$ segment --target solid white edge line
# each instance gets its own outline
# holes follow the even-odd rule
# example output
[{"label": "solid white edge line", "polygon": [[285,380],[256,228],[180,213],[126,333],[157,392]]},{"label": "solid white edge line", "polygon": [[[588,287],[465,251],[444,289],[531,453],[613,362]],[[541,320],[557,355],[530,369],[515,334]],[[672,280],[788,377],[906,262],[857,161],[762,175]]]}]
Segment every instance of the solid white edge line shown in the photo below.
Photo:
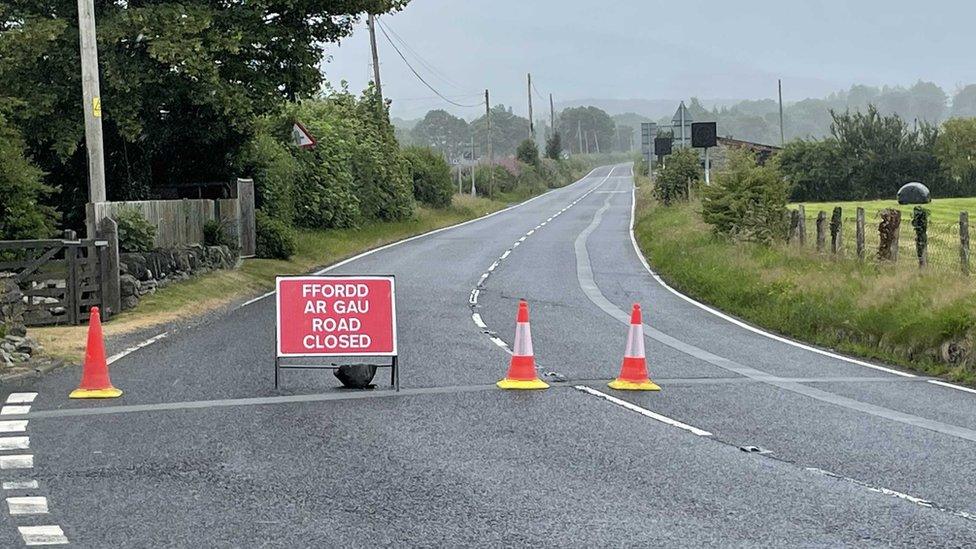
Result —
[{"label": "solid white edge line", "polygon": [[41,526],[19,526],[18,530],[25,544],[29,546],[42,545],[60,545],[67,544],[68,541],[61,527],[56,525],[43,525]]},{"label": "solid white edge line", "polygon": [[7,490],[19,490],[38,489],[38,482],[35,480],[28,480],[26,481],[6,481],[2,482],[2,489]]},{"label": "solid white edge line", "polygon": [[0,450],[18,450],[29,449],[29,436],[14,436],[12,437],[0,437]]},{"label": "solid white edge line", "polygon": [[28,420],[8,420],[6,421],[0,421],[0,433],[21,432],[25,431],[28,424]]},{"label": "solid white edge line", "polygon": [[35,399],[38,393],[34,392],[23,392],[19,393],[12,393],[7,397],[6,402],[8,404],[21,404],[32,403]]},{"label": "solid white edge line", "polygon": [[16,515],[48,514],[48,502],[46,497],[40,496],[15,496],[6,498],[9,515]]},{"label": "solid white edge line", "polygon": [[712,436],[711,432],[686,424],[674,419],[656,413],[626,401],[601,392],[588,386],[578,385],[573,387],[578,390],[603,399],[637,413],[666,424],[675,427],[688,431],[696,435],[705,437]]},{"label": "solid white edge line", "polygon": [[976,394],[976,389],[965,387],[938,380],[927,380],[928,383],[967,392],[971,393]]},{"label": "solid white edge line", "polygon": [[636,184],[634,184],[632,192],[632,201],[630,231],[630,236],[633,247],[640,262],[652,277],[663,287],[673,294],[687,302],[701,309],[740,327],[752,332],[785,344],[828,357],[903,377],[916,378],[916,375],[873,364],[814,347],[780,336],[767,332],[743,322],[722,312],[712,308],[681,293],[669,286],[650,266],[641,252],[636,240],[635,234]]},{"label": "solid white edge line", "polygon": [[139,350],[155,343],[169,336],[169,332],[163,332],[146,340],[128,348],[116,354],[109,357],[106,362],[111,364]]}]

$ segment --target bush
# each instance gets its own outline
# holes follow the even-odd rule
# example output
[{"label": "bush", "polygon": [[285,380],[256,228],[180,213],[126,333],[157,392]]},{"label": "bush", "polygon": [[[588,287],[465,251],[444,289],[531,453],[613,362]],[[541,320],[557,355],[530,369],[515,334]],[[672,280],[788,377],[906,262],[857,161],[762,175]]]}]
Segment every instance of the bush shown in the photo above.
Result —
[{"label": "bush", "polygon": [[518,161],[534,167],[538,166],[540,162],[539,151],[535,143],[530,139],[524,139],[518,146],[516,152],[516,157]]},{"label": "bush", "polygon": [[433,207],[440,208],[450,206],[454,191],[450,168],[442,156],[431,149],[426,147],[409,147],[403,150],[413,184],[413,195],[416,200]]},{"label": "bush", "polygon": [[236,248],[237,244],[232,237],[225,223],[218,220],[210,220],[205,223],[203,228],[204,238],[204,244],[207,246],[225,246],[232,249]]},{"label": "bush", "polygon": [[295,253],[296,247],[296,238],[292,229],[282,221],[271,217],[261,210],[256,210],[256,255],[260,258],[288,260]]},{"label": "bush", "polygon": [[114,217],[118,227],[119,248],[125,252],[147,252],[153,249],[155,245],[156,227],[145,218],[140,211],[134,208],[122,208]]},{"label": "bush", "polygon": [[292,153],[292,146],[287,144],[289,126],[284,121],[267,118],[261,120],[255,136],[243,151],[239,172],[247,174],[255,181],[255,205],[269,215],[290,224],[295,221],[295,187],[302,184],[299,178],[302,171],[302,166]]},{"label": "bush", "polygon": [[[479,164],[475,168],[476,192],[482,196],[488,196],[493,193],[508,193],[514,191],[517,185],[517,180],[516,175],[503,166],[497,165],[491,167],[485,164]],[[493,184],[489,176],[494,175]],[[488,191],[491,183],[491,193]]]},{"label": "bush", "polygon": [[560,132],[555,132],[546,139],[546,147],[545,154],[548,159],[559,160],[562,155],[562,146]]},{"label": "bush", "polygon": [[715,232],[737,239],[767,243],[785,237],[787,229],[786,210],[788,187],[774,161],[765,166],[758,166],[754,155],[744,150],[730,151],[727,170],[718,174],[713,184],[704,188],[702,214],[704,221],[712,226]]},{"label": "bush", "polygon": [[701,179],[703,175],[697,151],[690,148],[676,149],[666,160],[665,165],[659,172],[654,185],[654,196],[665,205],[670,205],[674,200],[688,200],[688,189]]},{"label": "bush", "polygon": [[19,133],[6,123],[5,119],[0,113],[0,239],[40,239],[49,237],[54,231],[55,211],[51,208],[38,203],[53,191],[42,183],[42,172],[24,156],[24,144]]}]

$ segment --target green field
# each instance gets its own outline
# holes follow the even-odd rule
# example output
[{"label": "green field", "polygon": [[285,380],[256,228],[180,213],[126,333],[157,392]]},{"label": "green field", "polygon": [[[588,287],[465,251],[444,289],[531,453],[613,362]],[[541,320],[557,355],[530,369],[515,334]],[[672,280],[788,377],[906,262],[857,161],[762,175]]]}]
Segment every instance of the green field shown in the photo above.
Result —
[{"label": "green field", "polygon": [[[822,210],[827,212],[829,216],[835,206],[839,206],[843,208],[845,216],[849,215],[853,216],[857,207],[864,207],[867,218],[872,218],[879,211],[886,208],[896,208],[902,211],[903,219],[908,219],[914,206],[908,205],[899,205],[896,200],[885,200],[838,202],[802,203],[805,207],[807,216],[816,216],[816,212]],[[958,222],[959,212],[967,211],[976,217],[976,197],[950,198],[934,199],[930,204],[922,206],[931,211],[931,221],[941,223],[953,223]],[[800,203],[790,205],[794,207]]]}]

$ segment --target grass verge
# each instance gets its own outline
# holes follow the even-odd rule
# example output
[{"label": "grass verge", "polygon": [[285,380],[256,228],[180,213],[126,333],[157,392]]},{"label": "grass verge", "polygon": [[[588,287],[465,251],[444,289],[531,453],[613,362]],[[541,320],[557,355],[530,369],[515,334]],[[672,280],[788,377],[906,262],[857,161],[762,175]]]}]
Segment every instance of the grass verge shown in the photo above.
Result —
[{"label": "grass verge", "polygon": [[[247,259],[238,270],[217,271],[164,287],[154,294],[144,297],[137,308],[119,315],[103,326],[106,337],[111,337],[151,328],[179,320],[190,320],[229,304],[270,290],[278,274],[302,274],[373,248],[412,236],[479,217],[525,200],[531,196],[523,193],[498,196],[493,200],[456,195],[451,206],[443,209],[418,208],[413,219],[397,222],[372,222],[353,229],[302,231],[298,233],[296,254],[289,260]],[[87,326],[31,328],[30,333],[39,339],[47,355],[77,363],[83,358]]]},{"label": "grass verge", "polygon": [[639,189],[635,235],[647,259],[668,283],[682,292],[754,324],[805,342],[899,365],[929,375],[943,376],[955,381],[972,384],[976,381],[974,346],[976,327],[976,283],[960,274],[859,262],[851,257],[836,259],[784,245],[764,246],[747,243],[734,243],[714,235],[700,217],[700,205],[694,202],[663,208],[650,197],[648,184]]}]

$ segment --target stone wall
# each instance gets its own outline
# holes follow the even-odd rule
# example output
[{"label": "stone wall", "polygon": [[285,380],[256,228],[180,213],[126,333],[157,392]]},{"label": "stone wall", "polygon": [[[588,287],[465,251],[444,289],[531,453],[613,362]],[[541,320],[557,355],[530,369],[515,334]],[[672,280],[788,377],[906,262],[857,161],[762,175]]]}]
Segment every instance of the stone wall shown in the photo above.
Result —
[{"label": "stone wall", "polygon": [[8,368],[15,364],[28,362],[33,354],[41,348],[34,339],[26,336],[26,329],[24,325],[24,316],[23,295],[14,279],[14,273],[0,273],[0,369]]},{"label": "stone wall", "polygon": [[225,246],[206,246],[195,245],[184,248],[158,249],[144,253],[120,253],[120,282],[123,311],[137,306],[142,296],[153,293],[159,288],[176,281],[186,280],[192,276],[220,269],[230,269],[236,266],[239,258],[237,252]]}]

